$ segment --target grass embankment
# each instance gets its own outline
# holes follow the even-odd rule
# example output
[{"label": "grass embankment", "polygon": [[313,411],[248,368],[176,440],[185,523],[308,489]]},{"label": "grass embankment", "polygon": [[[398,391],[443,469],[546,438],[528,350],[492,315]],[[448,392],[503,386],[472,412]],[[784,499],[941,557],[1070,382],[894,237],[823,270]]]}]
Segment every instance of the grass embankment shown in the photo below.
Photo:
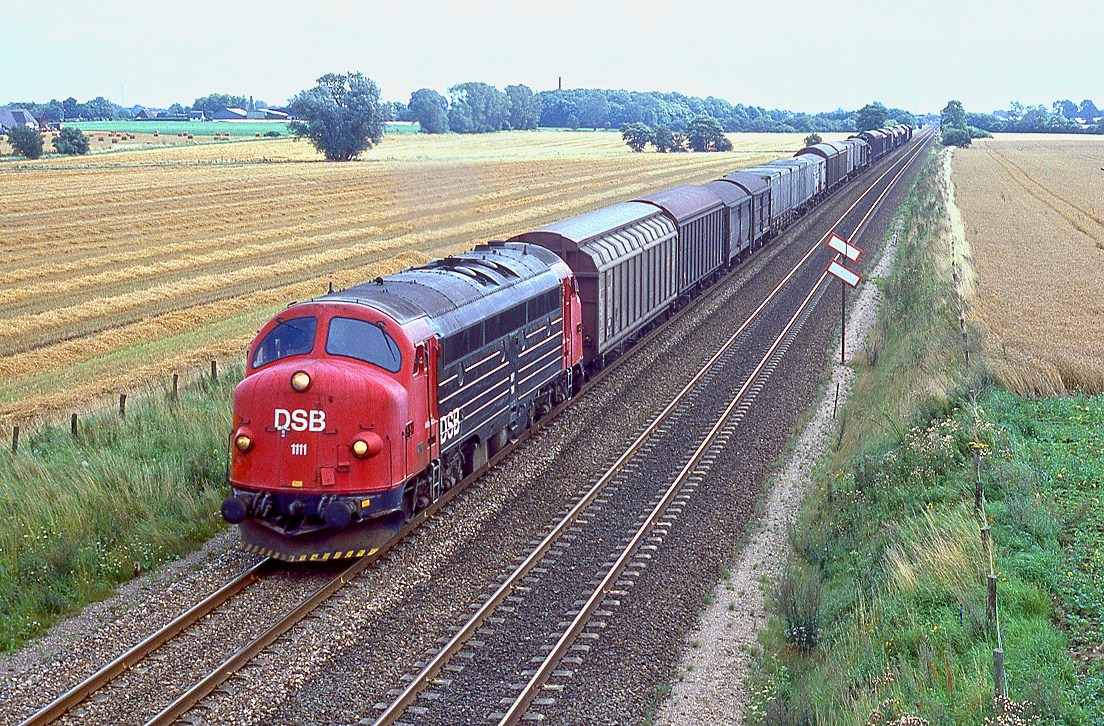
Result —
[{"label": "grass embankment", "polygon": [[[930,158],[902,207],[904,231],[877,325],[856,366],[856,379],[833,446],[813,475],[792,540],[792,561],[774,590],[776,616],[761,637],[748,720],[754,724],[981,724],[994,715],[992,649],[1004,646],[1009,698],[1033,704],[1019,710],[1025,718],[1057,723],[1099,723],[1104,711],[1099,665],[1074,664],[1069,648],[1087,650],[1100,641],[1103,529],[1097,487],[1104,478],[1100,460],[1104,399],[1031,402],[990,386],[971,351],[969,366],[962,338],[950,255],[944,185],[937,158]],[[979,531],[986,521],[992,528],[993,570],[997,573],[1000,634],[986,616],[986,579],[991,563]],[[985,517],[974,512],[974,450],[980,451]],[[910,713],[922,720],[895,720]]]},{"label": "grass embankment", "polygon": [[133,577],[138,566],[143,570],[192,550],[220,528],[219,504],[223,497],[232,390],[243,374],[240,368],[225,371],[215,382],[206,375],[181,388],[176,402],[162,389],[128,402],[125,421],[114,411],[103,411],[80,419],[78,437],[73,439],[68,426],[47,426],[20,441],[17,455],[0,454],[0,650],[10,650],[91,601],[107,596],[117,584]]}]

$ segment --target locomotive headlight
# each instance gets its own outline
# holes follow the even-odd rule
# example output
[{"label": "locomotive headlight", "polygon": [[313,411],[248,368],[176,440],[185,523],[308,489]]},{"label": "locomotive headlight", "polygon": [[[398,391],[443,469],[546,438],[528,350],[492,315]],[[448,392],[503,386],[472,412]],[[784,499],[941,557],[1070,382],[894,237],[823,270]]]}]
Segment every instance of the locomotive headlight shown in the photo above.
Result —
[{"label": "locomotive headlight", "polygon": [[297,371],[291,378],[291,386],[297,391],[301,392],[307,390],[311,384],[311,378],[305,371]]},{"label": "locomotive headlight", "polygon": [[244,434],[240,434],[235,437],[235,446],[243,453],[247,452],[252,448],[253,442],[250,436]]},{"label": "locomotive headlight", "polygon": [[379,454],[383,451],[384,445],[382,438],[376,433],[370,431],[368,432],[363,432],[354,439],[350,447],[353,454],[357,457],[362,459],[372,457]]}]

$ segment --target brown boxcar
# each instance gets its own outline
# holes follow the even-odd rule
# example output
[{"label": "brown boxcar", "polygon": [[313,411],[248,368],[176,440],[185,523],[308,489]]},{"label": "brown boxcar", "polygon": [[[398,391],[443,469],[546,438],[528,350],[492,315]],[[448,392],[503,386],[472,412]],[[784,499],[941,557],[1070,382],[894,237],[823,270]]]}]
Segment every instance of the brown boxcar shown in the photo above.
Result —
[{"label": "brown boxcar", "polygon": [[759,249],[770,234],[771,206],[770,186],[760,177],[741,171],[737,171],[727,175],[720,180],[738,186],[752,197],[752,249]]},{"label": "brown boxcar", "polygon": [[846,155],[847,149],[840,144],[828,142],[804,148],[794,156],[807,155],[815,155],[824,159],[826,166],[826,183],[829,190],[834,189],[846,176]]},{"label": "brown boxcar", "polygon": [[718,197],[725,206],[727,212],[725,220],[725,258],[730,266],[747,254],[752,249],[752,197],[743,189],[737,185],[723,181],[714,181],[701,185]]},{"label": "brown boxcar", "polygon": [[663,211],[650,204],[630,202],[618,204],[555,223],[540,229],[515,236],[509,241],[532,243],[553,251],[569,265],[576,277],[582,309],[584,363],[588,364],[629,342],[674,302],[679,293],[677,276],[678,236],[676,226]]},{"label": "brown boxcar", "polygon": [[726,264],[724,230],[725,208],[720,199],[706,188],[692,185],[682,185],[632,200],[654,205],[662,210],[677,225],[679,241],[677,260],[679,295],[689,295]]}]

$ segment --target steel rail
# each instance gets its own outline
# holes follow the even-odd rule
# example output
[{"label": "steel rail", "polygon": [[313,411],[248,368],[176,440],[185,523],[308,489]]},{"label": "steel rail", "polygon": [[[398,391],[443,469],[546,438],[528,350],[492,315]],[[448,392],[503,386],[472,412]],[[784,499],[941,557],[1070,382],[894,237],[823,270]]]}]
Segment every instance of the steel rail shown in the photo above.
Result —
[{"label": "steel rail", "polygon": [[[401,714],[416,701],[418,693],[433,679],[501,604],[514,588],[540,560],[577,518],[599,495],[613,477],[646,442],[651,435],[685,398],[758,317],[766,306],[774,299],[834,230],[851,212],[902,160],[898,160],[879,176],[847,209],[830,228],[805,254],[715,353],[594,484],[573,508],[565,515],[483,604],[375,719],[372,726],[389,726],[395,723]],[[885,195],[884,190],[862,221],[867,218]],[[907,161],[886,189],[890,188],[907,166]],[[744,386],[745,390],[766,360],[760,366]]]},{"label": "steel rail", "polygon": [[272,572],[276,566],[276,561],[271,558],[265,559],[246,570],[176,618],[122,654],[87,678],[23,721],[19,726],[43,726],[57,720],[71,709],[166,643],[176,637],[225,602]]},{"label": "steel rail", "polygon": [[[498,726],[515,726],[521,719],[540,690],[606,597],[616,579],[623,571],[645,537],[704,457],[734,411],[803,313],[830,273],[824,271],[757,365],[734,396],[699,446],[610,568],[526,684],[498,722]],[[920,144],[859,222],[851,238],[857,236],[902,175],[924,147]]]},{"label": "steel rail", "polygon": [[[302,600],[277,622],[157,714],[147,725],[172,723],[323,602],[379,559],[527,439],[560,415],[571,404],[570,399],[554,409],[537,424],[425,510],[419,513],[375,553],[356,561],[312,595]],[[18,726],[43,726],[56,720],[78,704],[257,580],[271,572],[278,564],[270,558],[266,558],[141,642],[22,722]],[[619,356],[601,371],[590,378],[579,393],[584,393],[614,371],[647,341],[659,335],[669,326],[712,296],[704,294],[643,337],[628,355]],[[891,172],[898,161],[875,179],[778,285],[749,318],[749,321],[761,311],[844,218]],[[744,267],[740,266],[723,276],[712,289],[719,289],[723,281],[739,273]],[[746,321],[734,338],[746,328]],[[673,403],[663,411],[673,410]]]},{"label": "steel rail", "polygon": [[689,461],[684,465],[584,604],[500,720],[498,726],[511,726],[519,721],[545,682],[604,600],[616,579],[622,573],[641,542],[691,475],[697,468],[736,408],[789,334],[796,321],[801,317],[828,274],[824,272],[786,323],[765,353],[690,457]]}]

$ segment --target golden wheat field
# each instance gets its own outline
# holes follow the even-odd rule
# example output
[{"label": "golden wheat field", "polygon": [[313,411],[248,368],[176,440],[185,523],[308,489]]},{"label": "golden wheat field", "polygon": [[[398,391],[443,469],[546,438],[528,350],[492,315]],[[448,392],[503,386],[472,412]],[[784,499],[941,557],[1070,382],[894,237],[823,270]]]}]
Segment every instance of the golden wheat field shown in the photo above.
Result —
[{"label": "golden wheat field", "polygon": [[1023,395],[1064,395],[1077,391],[1104,392],[1104,139],[1093,136],[1037,135],[1003,135],[954,152],[953,171],[954,191],[976,272],[972,313],[983,337],[992,372],[1007,386]]},{"label": "golden wheat field", "polygon": [[791,154],[803,144],[801,134],[734,134],[735,152],[724,154],[633,154],[616,133],[522,132],[476,136],[404,134],[388,137],[356,163],[328,164],[304,141],[268,140],[99,153],[86,157],[0,162],[0,214],[4,236],[0,273],[0,423],[12,424],[86,405],[97,397],[127,390],[213,358],[242,357],[249,339],[271,314],[288,303],[323,293],[330,282],[339,288],[595,208],[679,183],[707,181],[740,167]]}]

